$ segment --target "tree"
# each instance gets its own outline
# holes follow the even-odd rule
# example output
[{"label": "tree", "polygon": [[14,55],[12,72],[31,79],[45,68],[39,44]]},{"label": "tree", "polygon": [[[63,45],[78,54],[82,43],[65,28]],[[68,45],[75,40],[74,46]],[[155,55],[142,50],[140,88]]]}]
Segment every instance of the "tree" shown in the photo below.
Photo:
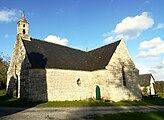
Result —
[{"label": "tree", "polygon": [[0,53],[0,81],[4,83],[5,84],[6,84],[7,78],[7,72],[9,64],[9,59],[11,59],[7,56],[4,56],[3,53]]},{"label": "tree", "polygon": [[156,81],[156,85],[155,83],[156,87],[156,92],[159,93],[164,93],[164,81]]},{"label": "tree", "polygon": [[148,96],[148,89],[149,88],[145,87],[143,89],[143,94],[144,96]]}]

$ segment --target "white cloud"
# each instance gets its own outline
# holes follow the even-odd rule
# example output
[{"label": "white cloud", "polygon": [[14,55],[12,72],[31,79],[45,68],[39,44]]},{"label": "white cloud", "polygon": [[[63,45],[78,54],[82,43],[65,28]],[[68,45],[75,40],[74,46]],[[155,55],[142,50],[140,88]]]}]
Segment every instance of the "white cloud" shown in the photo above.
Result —
[{"label": "white cloud", "polygon": [[113,34],[110,32],[106,32],[108,33],[103,33],[102,36],[104,37],[106,37]]},{"label": "white cloud", "polygon": [[49,35],[48,37],[44,39],[44,40],[49,42],[58,44],[66,46],[68,45],[68,40],[65,38],[61,38],[57,36],[53,35]]},{"label": "white cloud", "polygon": [[151,72],[149,71],[147,66],[144,65],[139,63],[135,63],[136,67],[139,71],[139,74],[146,74]]},{"label": "white cloud", "polygon": [[162,39],[160,37],[156,37],[156,38],[151,39],[153,40],[145,41],[141,42],[140,45],[139,50],[140,50],[137,56],[135,57],[145,58],[149,58],[150,56],[150,58],[154,57],[158,57],[160,55],[164,53],[164,40],[160,40]]},{"label": "white cloud", "polygon": [[155,78],[155,80],[164,80],[164,64],[161,64],[155,65],[150,68],[149,68],[145,65],[139,63],[135,63],[135,64],[137,68],[138,70],[139,68],[139,74],[150,74],[151,73]]},{"label": "white cloud", "polygon": [[4,37],[6,38],[9,38],[9,35],[7,34],[6,33]]},{"label": "white cloud", "polygon": [[15,9],[5,9],[7,8],[0,10],[0,22],[11,22],[17,20],[18,20],[18,16],[20,13],[21,12]]},{"label": "white cloud", "polygon": [[103,42],[105,43],[109,43],[115,40],[114,39],[111,35],[110,37],[107,37],[106,40],[105,38]]},{"label": "white cloud", "polygon": [[147,0],[143,3],[146,4],[150,4],[150,1]]},{"label": "white cloud", "polygon": [[159,64],[155,65],[151,67],[150,72],[152,72],[152,73],[155,77],[156,80],[164,80],[164,65],[163,61]]},{"label": "white cloud", "polygon": [[[146,60],[149,59],[149,62],[152,58],[153,59],[151,63],[146,63],[150,66],[146,67],[145,64],[137,65],[139,66],[138,68],[142,71],[140,72],[146,73],[148,70],[148,72],[152,73],[156,80],[164,80],[164,59],[159,62],[159,61],[163,55],[164,51],[164,39],[163,41],[160,37],[156,37],[152,39],[147,41],[144,41],[140,43],[139,52],[137,56],[138,57],[146,59]],[[156,63],[153,61],[156,60]],[[147,70],[147,71],[143,71],[143,70]]]},{"label": "white cloud", "polygon": [[164,28],[164,23],[159,23],[153,30],[161,29]]},{"label": "white cloud", "polygon": [[[137,15],[133,17],[127,17],[123,19],[120,23],[118,23],[113,31],[109,32],[103,34],[104,37],[111,35],[115,41],[116,38],[117,40],[120,39],[122,39],[118,37],[122,36],[123,38],[123,39],[127,40],[136,38],[140,36],[143,31],[148,29],[152,27],[154,23],[154,21],[148,13],[149,12],[144,12],[140,15]],[[106,39],[110,39],[111,37],[110,38],[106,38]],[[106,41],[105,39],[104,41]]]},{"label": "white cloud", "polygon": [[121,22],[117,24],[115,30],[113,32],[116,34],[123,34],[126,40],[127,39],[132,39],[137,37],[140,36],[140,35],[142,31],[147,29],[151,27],[152,27],[153,23],[154,25],[154,20],[151,18],[147,12],[144,12],[140,15],[138,15],[134,17],[127,17],[121,21]]},{"label": "white cloud", "polygon": [[105,44],[110,43],[115,41],[120,40],[124,38],[123,34],[119,34],[119,35],[107,37],[107,38],[103,40],[105,41],[103,41]]},{"label": "white cloud", "polygon": [[139,51],[140,50],[144,50],[145,49],[152,48],[161,44],[162,43],[162,39],[161,41],[160,37],[156,37],[151,40],[149,41],[144,41],[140,43]]}]

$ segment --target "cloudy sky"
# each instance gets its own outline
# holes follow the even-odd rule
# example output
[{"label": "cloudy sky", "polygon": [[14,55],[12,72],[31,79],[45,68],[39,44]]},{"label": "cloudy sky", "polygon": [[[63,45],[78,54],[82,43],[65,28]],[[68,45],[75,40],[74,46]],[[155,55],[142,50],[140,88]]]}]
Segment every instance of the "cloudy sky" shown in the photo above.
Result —
[{"label": "cloudy sky", "polygon": [[24,10],[25,16],[29,23],[29,32],[31,37],[72,47],[83,50],[90,50],[123,38],[124,39],[130,54],[137,67],[140,71],[140,73],[152,73],[156,80],[164,80],[164,14],[163,16],[164,8],[164,0],[15,0],[0,0],[0,52],[3,52],[3,54],[11,56],[16,38],[16,29],[17,21],[20,19],[22,11]]}]

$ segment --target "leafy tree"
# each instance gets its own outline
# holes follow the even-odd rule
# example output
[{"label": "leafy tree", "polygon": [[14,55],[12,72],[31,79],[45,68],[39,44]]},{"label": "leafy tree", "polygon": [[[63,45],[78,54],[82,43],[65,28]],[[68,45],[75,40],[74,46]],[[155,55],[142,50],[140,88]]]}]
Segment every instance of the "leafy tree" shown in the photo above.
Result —
[{"label": "leafy tree", "polygon": [[148,89],[149,88],[145,87],[144,86],[143,91],[144,96],[148,96]]},{"label": "leafy tree", "polygon": [[156,92],[159,93],[157,92],[161,93],[164,93],[164,81],[156,81],[156,85],[155,83],[156,87]]},{"label": "leafy tree", "polygon": [[6,56],[3,55],[3,53],[0,53],[0,81],[4,83],[5,84],[6,84],[7,78],[7,72],[9,64],[9,60],[10,58]]}]

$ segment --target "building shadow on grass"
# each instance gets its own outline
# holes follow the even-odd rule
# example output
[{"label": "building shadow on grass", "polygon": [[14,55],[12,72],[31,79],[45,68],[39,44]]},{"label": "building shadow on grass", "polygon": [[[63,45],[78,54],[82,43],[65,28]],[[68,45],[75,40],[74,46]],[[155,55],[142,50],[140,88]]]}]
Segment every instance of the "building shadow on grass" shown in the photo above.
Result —
[{"label": "building shadow on grass", "polygon": [[4,96],[0,96],[0,118],[3,116],[5,116],[17,113],[21,111],[23,111],[30,108],[37,106],[39,104],[44,103],[39,101],[37,102],[27,101],[16,98],[11,97],[7,95],[2,95]]}]

